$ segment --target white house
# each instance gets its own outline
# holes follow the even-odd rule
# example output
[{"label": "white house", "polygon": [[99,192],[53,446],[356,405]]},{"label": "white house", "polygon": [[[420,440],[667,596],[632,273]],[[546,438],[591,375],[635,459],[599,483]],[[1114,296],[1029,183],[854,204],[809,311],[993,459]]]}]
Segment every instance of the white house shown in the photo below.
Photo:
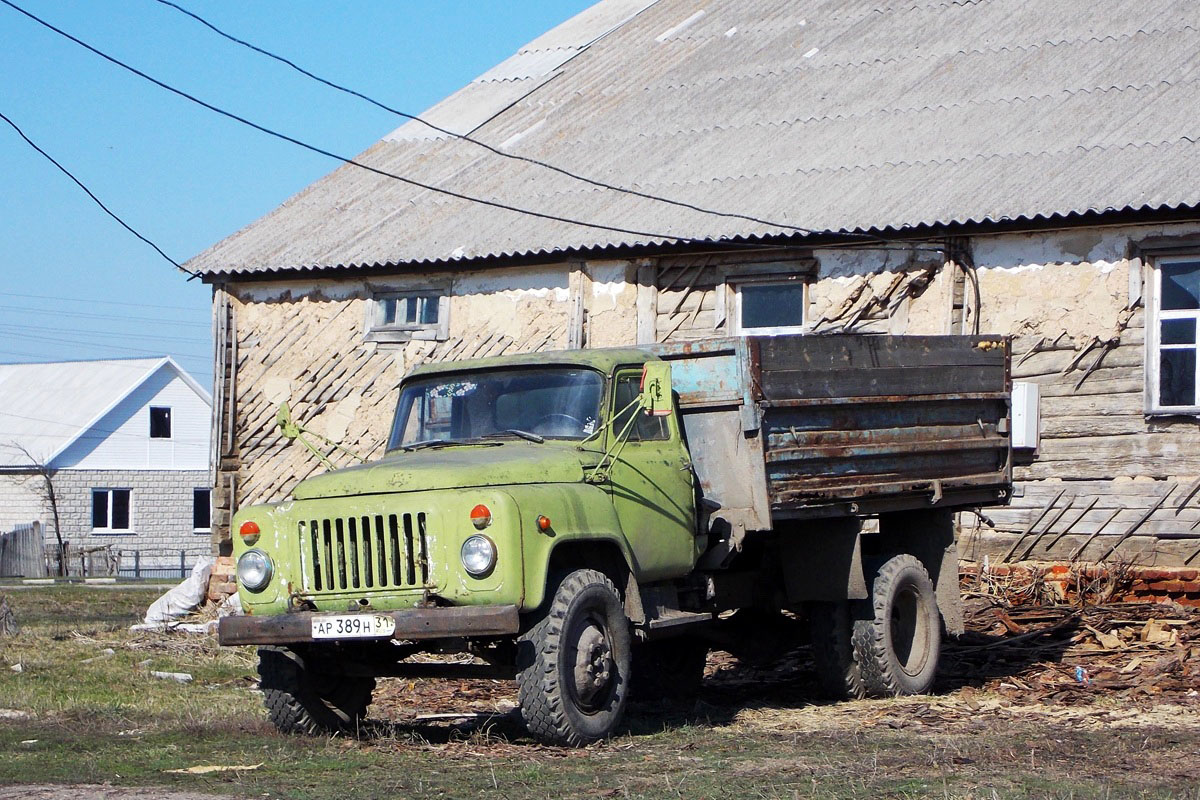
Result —
[{"label": "white house", "polygon": [[[20,364],[0,364],[0,531],[37,520],[43,524],[48,552],[56,552],[55,510],[62,539],[73,554],[106,547],[122,554],[122,570],[175,566],[209,550],[211,499],[209,468],[210,395],[170,357]],[[54,508],[48,499],[46,476],[53,484]]]}]

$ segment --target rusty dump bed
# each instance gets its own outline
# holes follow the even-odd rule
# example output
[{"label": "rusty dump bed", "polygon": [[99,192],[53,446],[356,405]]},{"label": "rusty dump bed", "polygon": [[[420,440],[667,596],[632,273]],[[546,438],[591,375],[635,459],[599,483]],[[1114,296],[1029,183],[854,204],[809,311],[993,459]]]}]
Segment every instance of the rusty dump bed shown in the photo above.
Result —
[{"label": "rusty dump bed", "polygon": [[672,364],[673,385],[680,398],[690,448],[708,505],[754,529],[782,519],[870,513],[919,507],[976,506],[1007,502],[1011,482],[1009,340],[998,336],[911,336],[831,335],[733,338],[651,348]]}]

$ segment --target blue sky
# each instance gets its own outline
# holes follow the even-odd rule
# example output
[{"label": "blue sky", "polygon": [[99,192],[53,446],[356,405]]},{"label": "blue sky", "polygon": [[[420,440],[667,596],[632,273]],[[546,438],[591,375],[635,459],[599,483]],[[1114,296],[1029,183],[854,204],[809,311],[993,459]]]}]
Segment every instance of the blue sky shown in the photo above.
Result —
[{"label": "blue sky", "polygon": [[[0,4],[0,108],[24,133],[82,180],[104,203],[180,263],[260,216],[335,167],[336,163],[215,115],[115,67]],[[185,276],[97,208],[85,194],[0,122],[0,362],[132,357],[170,354],[207,386],[210,378],[209,287]],[[339,3],[317,0],[177,0],[180,4],[234,35],[289,58],[313,72],[410,113],[421,112],[517,50],[523,44],[590,5],[591,0],[404,0]],[[94,46],[204,100],[334,152],[357,155],[404,120],[304,78],[285,67],[223,39],[187,17],[152,0],[12,0],[19,5]]]}]

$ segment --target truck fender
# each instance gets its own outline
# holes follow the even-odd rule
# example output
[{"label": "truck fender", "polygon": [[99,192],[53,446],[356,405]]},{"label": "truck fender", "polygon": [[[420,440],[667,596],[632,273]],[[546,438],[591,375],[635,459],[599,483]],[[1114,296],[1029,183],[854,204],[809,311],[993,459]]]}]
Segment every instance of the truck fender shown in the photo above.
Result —
[{"label": "truck fender", "polygon": [[[635,624],[645,623],[645,614],[638,582],[626,555],[615,538],[568,539],[556,544],[550,553],[547,572],[547,581],[554,574],[561,575],[576,569],[594,569],[606,575],[621,592],[627,617]],[[543,593],[543,603],[550,594],[552,587],[546,586]]]}]

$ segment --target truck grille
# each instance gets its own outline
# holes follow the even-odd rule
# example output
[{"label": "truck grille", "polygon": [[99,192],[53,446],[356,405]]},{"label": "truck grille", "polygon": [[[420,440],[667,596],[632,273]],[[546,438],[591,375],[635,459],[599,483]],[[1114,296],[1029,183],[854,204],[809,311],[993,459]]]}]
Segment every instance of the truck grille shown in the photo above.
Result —
[{"label": "truck grille", "polygon": [[332,592],[358,589],[369,590],[420,587],[428,582],[428,549],[426,531],[427,517],[425,513],[396,514],[307,520],[299,523],[300,539],[304,556],[304,589],[313,592]]}]

